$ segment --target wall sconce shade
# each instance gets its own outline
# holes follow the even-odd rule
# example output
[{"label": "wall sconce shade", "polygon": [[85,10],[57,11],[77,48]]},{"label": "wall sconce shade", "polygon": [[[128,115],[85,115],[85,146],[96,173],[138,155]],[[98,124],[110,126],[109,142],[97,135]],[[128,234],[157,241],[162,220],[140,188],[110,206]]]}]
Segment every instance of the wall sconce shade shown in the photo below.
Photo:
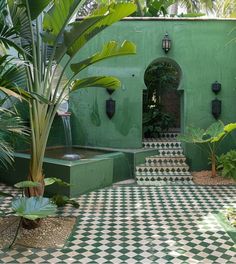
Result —
[{"label": "wall sconce shade", "polygon": [[221,107],[222,103],[221,105],[221,100],[218,100],[217,98],[213,100],[212,101],[212,114],[216,120],[218,119],[221,113]]},{"label": "wall sconce shade", "polygon": [[221,84],[216,81],[216,82],[212,84],[212,91],[216,94],[220,92],[221,88]]},{"label": "wall sconce shade", "polygon": [[170,50],[171,46],[171,39],[170,41],[169,37],[167,32],[162,40],[162,48],[165,52],[166,53]]},{"label": "wall sconce shade", "polygon": [[113,116],[114,116],[115,112],[116,103],[113,99],[109,98],[111,99],[106,100],[106,113],[110,120]]},{"label": "wall sconce shade", "polygon": [[111,95],[115,90],[116,89],[111,89],[107,88],[106,91]]}]

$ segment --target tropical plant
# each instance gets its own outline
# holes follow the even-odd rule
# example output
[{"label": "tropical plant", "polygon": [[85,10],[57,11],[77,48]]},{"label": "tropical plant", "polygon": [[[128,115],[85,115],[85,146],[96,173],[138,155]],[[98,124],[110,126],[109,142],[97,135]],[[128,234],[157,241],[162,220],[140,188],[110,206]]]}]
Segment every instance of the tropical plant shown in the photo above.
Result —
[{"label": "tropical plant", "polygon": [[137,11],[135,14],[135,16],[139,16],[143,17],[144,16],[149,17],[153,17],[166,16],[168,13],[168,8],[176,1],[174,0],[135,0],[135,2],[137,5]]},{"label": "tropical plant", "polygon": [[[100,87],[116,89],[121,85],[117,78],[110,76],[96,76],[79,79],[78,74],[87,67],[95,63],[104,59],[122,55],[135,54],[135,45],[128,41],[124,41],[121,45],[114,41],[110,41],[106,43],[101,51],[88,58],[79,61],[75,61],[75,56],[86,44],[90,40],[100,32],[109,26],[132,13],[136,10],[136,6],[132,3],[112,4],[95,11],[92,15],[80,21],[71,22],[73,17],[86,0],[35,0],[33,4],[31,0],[8,0],[7,3],[11,22],[11,26],[3,24],[0,25],[0,43],[6,47],[13,47],[18,53],[27,77],[27,90],[19,89],[13,91],[19,94],[29,101],[29,108],[31,131],[31,156],[28,180],[41,183],[38,187],[28,188],[27,196],[42,196],[44,192],[44,188],[43,159],[50,130],[59,105],[68,97],[70,93],[81,88],[92,87]],[[70,77],[66,79],[65,74],[70,69],[72,73]]]},{"label": "tropical plant", "polygon": [[[15,184],[14,186],[17,188],[22,189],[22,196],[17,196],[15,197],[10,194],[1,192],[0,196],[7,196],[14,197],[11,204],[11,211],[5,212],[1,210],[0,214],[4,216],[11,214],[17,215],[20,219],[15,235],[9,247],[11,248],[15,241],[17,237],[20,227],[28,224],[30,219],[30,223],[34,223],[38,226],[39,219],[44,218],[48,216],[52,216],[56,214],[57,207],[51,199],[40,196],[38,197],[25,197],[24,192],[24,188],[36,187],[41,184],[37,182],[27,181],[23,181]],[[26,227],[30,229],[35,226],[31,224],[31,225]]]},{"label": "tropical plant", "polygon": [[157,108],[153,108],[149,109],[149,111],[143,113],[143,134],[144,138],[154,138],[159,137],[160,133],[164,131],[168,131],[169,128],[174,126],[175,121],[173,116],[170,116],[172,115],[161,110],[161,106]]},{"label": "tropical plant", "polygon": [[231,132],[236,129],[236,123],[231,123],[224,126],[224,125],[221,121],[217,121],[211,125],[206,129],[197,128],[193,127],[187,127],[186,132],[185,134],[179,136],[178,139],[181,141],[188,143],[196,144],[202,149],[207,152],[211,161],[211,165],[212,177],[216,177],[216,155],[219,145],[226,136]]},{"label": "tropical plant", "polygon": [[[27,135],[27,128],[25,127],[23,122],[19,116],[16,110],[13,106],[14,106],[14,102],[11,101],[16,98],[21,99],[21,97],[13,92],[8,96],[4,95],[4,93],[0,93],[0,163],[5,167],[12,164],[13,158],[13,150],[11,142],[15,135]],[[21,69],[12,64],[11,58],[6,55],[2,55],[4,56],[0,56],[0,90],[4,91],[8,88],[16,87],[19,85],[23,86],[24,80],[23,75]]]},{"label": "tropical plant", "polygon": [[236,16],[236,1],[234,0],[214,0],[213,3],[213,8],[215,16],[218,17],[235,18]]},{"label": "tropical plant", "polygon": [[236,150],[232,150],[224,154],[223,154],[218,157],[217,158],[217,170],[220,171],[220,172],[223,177],[227,177],[232,178],[236,180]]}]

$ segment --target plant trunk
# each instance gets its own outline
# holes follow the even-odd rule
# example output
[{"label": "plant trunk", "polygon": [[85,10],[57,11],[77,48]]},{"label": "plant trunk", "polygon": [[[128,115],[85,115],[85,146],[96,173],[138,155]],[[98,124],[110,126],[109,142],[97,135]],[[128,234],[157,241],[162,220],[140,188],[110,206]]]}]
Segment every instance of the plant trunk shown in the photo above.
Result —
[{"label": "plant trunk", "polygon": [[[44,192],[44,177],[40,177],[42,178],[41,185],[37,187],[26,188],[25,191],[25,195],[26,197],[39,196],[43,196]],[[25,217],[22,221],[22,227],[26,229],[34,229],[39,227],[41,223],[40,219],[33,220],[25,219]],[[33,181],[31,174],[30,174],[28,178],[28,180]]]},{"label": "plant trunk", "polygon": [[212,154],[211,157],[211,166],[212,174],[212,178],[216,177],[216,159],[214,154]]}]

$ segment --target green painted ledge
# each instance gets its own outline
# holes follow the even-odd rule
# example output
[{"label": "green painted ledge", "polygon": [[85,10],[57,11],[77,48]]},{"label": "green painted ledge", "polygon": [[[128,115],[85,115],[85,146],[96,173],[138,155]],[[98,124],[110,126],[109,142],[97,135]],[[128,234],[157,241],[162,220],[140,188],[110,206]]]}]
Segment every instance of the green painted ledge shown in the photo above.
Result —
[{"label": "green painted ledge", "polygon": [[224,213],[221,212],[217,214],[213,214],[216,219],[221,226],[223,227],[226,232],[234,242],[236,245],[236,228],[231,225],[230,224],[226,217],[225,217]]}]

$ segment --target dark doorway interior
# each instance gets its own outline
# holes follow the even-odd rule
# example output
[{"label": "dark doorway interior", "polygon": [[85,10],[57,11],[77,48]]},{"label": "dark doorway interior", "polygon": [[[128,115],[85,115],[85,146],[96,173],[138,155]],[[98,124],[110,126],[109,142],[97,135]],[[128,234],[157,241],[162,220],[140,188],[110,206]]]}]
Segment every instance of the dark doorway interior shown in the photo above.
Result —
[{"label": "dark doorway interior", "polygon": [[173,62],[169,60],[157,60],[149,65],[145,72],[144,79],[145,83],[147,87],[147,90],[144,90],[143,97],[143,134],[144,138],[158,137],[160,132],[164,132],[174,128],[177,130],[180,126],[180,96],[177,90],[180,82],[181,74],[179,67]]}]

